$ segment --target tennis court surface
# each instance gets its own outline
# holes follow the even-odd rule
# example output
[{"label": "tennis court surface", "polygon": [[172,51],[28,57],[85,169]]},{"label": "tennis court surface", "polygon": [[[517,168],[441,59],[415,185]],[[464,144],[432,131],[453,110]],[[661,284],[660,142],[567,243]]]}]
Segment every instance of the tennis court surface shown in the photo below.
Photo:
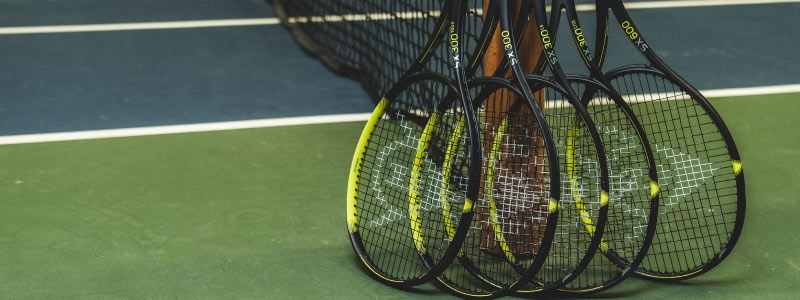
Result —
[{"label": "tennis court surface", "polygon": [[[0,1],[0,48],[4,49],[0,64],[0,204],[0,299],[450,299],[454,297],[428,284],[405,292],[374,281],[361,269],[346,234],[345,199],[348,172],[357,140],[364,123],[360,114],[370,112],[373,102],[357,83],[337,76],[301,50],[281,25],[271,24],[104,31],[12,33],[33,26],[167,22],[193,20],[274,19],[270,6],[262,1],[144,1],[136,5],[117,1],[79,0],[69,3]],[[800,273],[800,237],[791,230],[800,224],[794,216],[800,209],[793,183],[800,180],[798,167],[800,92],[794,90],[800,78],[791,53],[798,41],[780,37],[799,24],[800,2],[723,7],[646,9],[635,11],[649,27],[652,42],[659,44],[675,67],[702,90],[725,91],[709,97],[732,131],[747,172],[747,215],[744,231],[735,249],[721,265],[703,276],[675,284],[662,284],[632,278],[594,298],[669,299],[796,299]],[[657,24],[689,14],[704,16],[683,22],[721,23],[697,35],[709,35],[736,46],[734,50],[693,40],[682,40]],[[729,29],[746,27],[779,43],[781,47],[751,45],[742,40],[748,31]],[[769,16],[770,23],[752,18],[754,11]],[[334,117],[319,119],[286,119],[321,115]],[[774,54],[762,58],[756,49]]]}]

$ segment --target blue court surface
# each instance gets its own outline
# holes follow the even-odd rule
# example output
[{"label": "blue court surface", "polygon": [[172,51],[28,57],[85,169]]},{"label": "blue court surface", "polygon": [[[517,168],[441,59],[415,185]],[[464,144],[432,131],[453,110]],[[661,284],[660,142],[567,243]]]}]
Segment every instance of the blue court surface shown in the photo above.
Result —
[{"label": "blue court surface", "polygon": [[[4,30],[0,37],[0,71],[0,135],[9,135],[243,120],[369,112],[374,104],[355,82],[335,75],[299,48],[284,28],[278,24],[268,3],[258,0],[214,1],[143,1],[134,3],[96,0],[60,1],[32,0],[28,1],[0,1],[0,25]],[[679,3],[667,8],[633,9],[635,17],[660,55],[699,89],[706,90],[798,84],[800,69],[793,63],[798,41],[794,35],[800,3],[683,7]],[[272,24],[249,26],[221,26],[169,29],[103,31],[102,27],[78,32],[59,32],[59,26],[71,25],[236,20],[259,19]],[[609,52],[623,54],[610,56],[607,65],[617,65],[616,61],[630,61],[629,48],[624,44],[612,44]],[[45,33],[20,33],[30,26],[56,26],[42,29]],[[573,61],[566,71],[580,72],[581,68]]]}]

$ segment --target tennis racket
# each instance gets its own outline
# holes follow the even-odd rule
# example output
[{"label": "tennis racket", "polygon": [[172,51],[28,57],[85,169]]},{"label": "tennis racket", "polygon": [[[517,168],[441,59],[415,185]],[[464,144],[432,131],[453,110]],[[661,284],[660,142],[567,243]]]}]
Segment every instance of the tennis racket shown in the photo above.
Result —
[{"label": "tennis racket", "polygon": [[[557,219],[557,201],[559,190],[558,169],[553,142],[541,112],[528,101],[518,100],[524,96],[504,78],[479,77],[469,79],[470,92],[476,105],[484,149],[481,191],[475,210],[478,215],[470,228],[457,260],[438,278],[440,284],[461,297],[497,297],[512,291],[511,285],[526,281],[521,278],[528,269],[535,269],[545,258]],[[482,32],[465,71],[470,77],[478,69],[498,21],[496,9],[484,9],[483,26]],[[480,7],[482,1],[474,1],[471,8]]]},{"label": "tennis racket", "polygon": [[[591,78],[580,76],[572,76],[568,77],[577,94],[582,95],[581,101],[597,125],[604,139],[604,144],[609,160],[609,168],[611,183],[608,224],[598,253],[578,278],[559,289],[560,292],[581,293],[598,292],[609,288],[619,283],[636,269],[646,254],[655,232],[657,218],[659,189],[656,166],[652,149],[642,126],[630,108],[619,93],[613,89],[604,75],[593,62],[594,58],[584,35],[577,13],[574,0],[554,0],[551,7],[550,28],[554,42],[560,25],[562,13],[566,16],[566,22],[571,36],[581,58],[587,67]],[[537,0],[538,9],[543,9],[544,1]]]},{"label": "tennis racket", "polygon": [[454,69],[460,69],[461,51],[458,46],[462,25],[458,15],[464,11],[462,1],[446,1],[441,16],[443,20],[417,61],[406,74],[379,102],[363,130],[356,148],[349,178],[347,200],[347,225],[353,247],[366,270],[381,282],[398,287],[418,285],[433,279],[447,267],[457,254],[473,213],[473,201],[477,198],[480,173],[480,148],[473,111],[464,94],[466,84],[461,77],[452,78],[429,72],[418,72],[443,40],[444,27],[450,29],[448,42]]},{"label": "tennis racket", "polygon": [[483,77],[470,80],[471,94],[475,100],[483,144],[491,144],[483,150],[483,166],[480,195],[475,207],[476,215],[457,260],[438,278],[440,284],[460,297],[479,298],[498,297],[511,292],[519,285],[527,281],[526,276],[539,268],[546,257],[553,237],[558,214],[559,172],[553,143],[544,124],[544,116],[526,101],[522,101],[523,95],[506,79],[495,77]]},{"label": "tennis racket", "polygon": [[[498,204],[509,203],[515,200],[495,198],[492,189],[483,189],[484,201],[479,201],[479,207],[487,207],[483,210],[475,209],[480,217],[485,210],[487,216],[483,220],[470,236],[480,236],[477,249],[459,256],[459,260],[439,278],[441,283],[461,296],[474,297],[495,297],[506,294],[526,285],[541,268],[543,260],[548,258],[540,252],[547,249],[535,244],[514,248],[512,240],[527,240],[520,237],[526,232],[509,232],[507,228],[524,228],[524,222],[514,221],[520,215],[513,212],[506,213],[506,224],[516,224],[509,226],[497,225],[504,216],[492,214]],[[594,218],[587,211],[602,212],[601,204],[591,209],[583,196],[595,196],[596,202],[601,202],[601,183],[603,175],[607,176],[604,160],[594,160],[600,163],[586,164],[577,161],[577,157],[602,156],[602,148],[593,126],[586,126],[592,122],[576,102],[561,101],[562,107],[554,109],[548,116],[568,126],[560,126],[562,140],[568,140],[570,145],[563,145],[557,159],[565,162],[561,167],[561,180],[570,186],[564,190],[570,193],[568,202],[581,204],[587,220]],[[501,97],[508,100],[498,102],[492,92],[480,94],[477,101],[481,106],[477,111],[493,111],[490,107],[497,105],[515,108],[514,101],[524,100],[529,109],[537,109],[534,93],[528,85],[530,81],[537,85],[536,93],[549,94],[564,99],[566,94],[559,86],[541,76],[515,82],[522,88],[514,93],[510,92]],[[493,147],[484,147],[484,164],[488,164],[488,176],[484,176],[484,187],[494,187],[494,172],[505,172],[504,168],[492,164],[502,153],[500,144],[503,139],[497,128],[505,130],[506,126],[502,118],[486,121],[482,128],[491,128],[483,132],[494,132],[493,136],[484,138],[484,146],[488,140]],[[524,74],[519,64],[516,48],[510,37],[514,36],[510,18],[508,1],[492,1],[485,12],[489,17],[495,8],[500,18],[500,32],[505,41],[509,65],[522,79]],[[455,265],[481,280],[463,280],[455,275],[447,276]],[[592,230],[599,227],[601,233],[604,220],[593,220]],[[535,235],[541,226],[529,226],[529,234]],[[555,279],[550,283],[542,283],[541,288],[559,282],[561,278]],[[540,120],[538,124],[549,124],[552,132],[553,124],[548,118],[547,123]],[[574,218],[579,215],[576,209],[571,209]],[[465,249],[471,244],[468,240],[464,245]],[[584,184],[590,188],[577,187]],[[564,166],[568,166],[569,171],[564,171]],[[593,172],[593,176],[586,176]]]},{"label": "tennis racket", "polygon": [[[554,75],[551,84],[543,84],[541,75],[527,75],[525,78],[531,89],[537,96],[557,144],[562,176],[562,196],[560,206],[559,222],[554,241],[547,260],[531,282],[518,291],[522,294],[540,293],[558,288],[577,277],[590,261],[600,244],[607,219],[608,207],[608,167],[601,137],[594,122],[590,117],[571,88],[569,81],[562,71],[551,40],[546,24],[539,24],[538,20],[545,20],[544,11],[539,12],[532,9],[534,3],[525,0],[521,8],[532,13],[527,25],[534,24],[525,30],[535,30],[539,35],[538,41],[542,46],[546,65]],[[524,40],[520,43],[533,43],[537,41]]]},{"label": "tennis racket", "polygon": [[635,273],[639,276],[656,280],[673,281],[695,277],[712,269],[727,257],[735,245],[743,227],[745,215],[745,183],[741,159],[731,134],[722,119],[703,95],[659,58],[633,21],[620,0],[596,1],[597,27],[596,66],[603,67],[609,35],[609,10],[614,15],[619,29],[635,48],[649,61],[650,65],[634,65],[624,66],[607,72],[606,77],[617,91],[622,94],[643,125],[652,145],[659,170],[661,197],[658,227],[648,254]]}]

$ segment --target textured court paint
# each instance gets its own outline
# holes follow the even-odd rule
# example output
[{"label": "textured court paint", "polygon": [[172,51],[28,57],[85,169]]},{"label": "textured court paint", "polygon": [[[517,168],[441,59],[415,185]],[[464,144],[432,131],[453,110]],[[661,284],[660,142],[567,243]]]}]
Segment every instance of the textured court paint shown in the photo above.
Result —
[{"label": "textured court paint", "polygon": [[343,278],[363,279],[353,259],[342,222],[347,167],[362,124],[347,124],[224,133],[41,144],[31,147],[1,147],[0,158],[9,161],[0,173],[0,192],[3,196],[0,263],[0,299],[100,299],[117,298],[140,299],[251,299],[323,298],[362,288],[364,281],[341,282]]},{"label": "textured court paint", "polygon": [[[0,193],[4,203],[0,215],[0,299],[14,299],[453,299],[447,294],[424,284],[417,293],[397,290],[374,281],[361,270],[347,238],[341,207],[345,200],[348,168],[363,122],[144,137],[0,146]],[[756,102],[734,97],[711,100],[728,123],[747,164],[748,214],[742,238],[727,260],[707,274],[682,284],[661,284],[631,279],[601,295],[637,299],[794,299],[800,276],[796,251],[800,246],[800,236],[786,234],[786,225],[795,221],[800,205],[790,183],[799,181],[797,152],[800,142],[792,137],[800,136],[800,122],[793,115],[800,110],[800,94],[761,96]]]}]

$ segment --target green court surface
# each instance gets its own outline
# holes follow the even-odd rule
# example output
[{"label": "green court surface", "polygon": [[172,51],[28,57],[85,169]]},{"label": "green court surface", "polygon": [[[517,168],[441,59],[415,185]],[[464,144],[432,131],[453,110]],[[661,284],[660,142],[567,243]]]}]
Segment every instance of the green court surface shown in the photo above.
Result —
[{"label": "green court surface", "polygon": [[[0,214],[0,299],[441,299],[454,297],[427,284],[416,291],[400,291],[375,282],[361,270],[347,238],[345,223],[345,201],[346,179],[354,147],[363,122],[155,136],[0,146],[0,193],[3,205]],[[798,150],[800,133],[800,94],[775,95],[712,99],[733,133],[743,157],[748,195],[746,226],[741,239],[729,258],[718,268],[698,278],[677,284],[662,284],[633,279],[601,294],[597,298],[682,299],[796,299],[800,276],[800,235],[795,233],[800,203],[795,183],[800,181]]]}]

